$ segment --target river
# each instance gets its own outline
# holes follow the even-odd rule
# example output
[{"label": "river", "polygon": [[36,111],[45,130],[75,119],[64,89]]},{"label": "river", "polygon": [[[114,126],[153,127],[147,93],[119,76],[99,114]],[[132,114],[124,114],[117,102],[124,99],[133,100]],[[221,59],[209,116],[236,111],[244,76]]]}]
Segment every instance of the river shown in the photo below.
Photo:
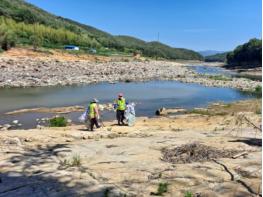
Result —
[{"label": "river", "polygon": [[[50,117],[56,114],[40,113],[26,113],[14,115],[6,115],[3,113],[14,110],[26,108],[63,106],[80,105],[87,106],[88,102],[93,98],[99,99],[101,103],[106,103],[113,102],[119,92],[123,92],[127,101],[137,102],[136,110],[137,116],[154,116],[155,110],[162,107],[169,108],[176,108],[174,107],[185,108],[204,107],[213,102],[231,102],[251,98],[251,96],[234,89],[226,88],[207,87],[196,84],[189,84],[172,81],[149,81],[151,82],[129,83],[117,83],[115,84],[103,83],[91,85],[73,86],[65,86],[29,88],[20,88],[0,89],[0,124],[4,124],[12,122],[12,120],[18,120],[23,125],[22,128],[31,128],[36,126],[36,118]],[[74,121],[72,122],[77,122],[77,117],[81,114],[76,112],[65,115]],[[109,120],[115,119],[113,112],[104,112],[104,119]]]}]

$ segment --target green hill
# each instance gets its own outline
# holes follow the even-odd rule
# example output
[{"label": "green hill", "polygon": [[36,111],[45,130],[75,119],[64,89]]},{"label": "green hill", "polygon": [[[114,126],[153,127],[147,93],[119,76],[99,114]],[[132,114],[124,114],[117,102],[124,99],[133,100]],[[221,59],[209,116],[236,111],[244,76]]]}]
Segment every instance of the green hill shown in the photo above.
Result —
[{"label": "green hill", "polygon": [[108,33],[87,25],[82,24],[75,21],[51,14],[41,9],[22,0],[0,0],[0,44],[2,48],[6,50],[16,44],[28,44],[38,46],[60,48],[65,45],[70,44],[79,45],[81,48],[86,49],[91,47],[98,49],[108,48],[116,51],[133,53],[131,52],[140,51],[144,56],[172,59],[190,59],[201,60],[204,58],[196,52],[191,50],[175,48],[156,42],[152,42],[148,43],[139,39],[127,36],[114,36]]},{"label": "green hill", "polygon": [[148,43],[144,41],[130,36],[118,35],[120,36],[115,36],[115,38],[120,46],[123,48],[128,48],[138,50],[139,48],[139,50],[144,48],[147,44]]},{"label": "green hill", "polygon": [[224,62],[226,61],[226,57],[228,53],[229,52],[225,52],[223,53],[218,53],[213,55],[205,56],[205,61],[208,62]]},{"label": "green hill", "polygon": [[260,40],[255,38],[250,40],[246,43],[235,48],[235,50],[227,54],[227,61],[228,67],[246,68],[261,67],[262,65],[262,40]]},{"label": "green hill", "polygon": [[203,60],[202,56],[198,53],[194,51],[186,49],[177,48],[173,48],[167,45],[163,44],[159,42],[146,42],[142,40],[133,37],[127,36],[117,36],[115,37],[122,47],[132,49],[137,51],[141,51],[143,55],[151,57],[158,57],[168,59],[184,59],[189,60],[193,59],[198,60]]}]

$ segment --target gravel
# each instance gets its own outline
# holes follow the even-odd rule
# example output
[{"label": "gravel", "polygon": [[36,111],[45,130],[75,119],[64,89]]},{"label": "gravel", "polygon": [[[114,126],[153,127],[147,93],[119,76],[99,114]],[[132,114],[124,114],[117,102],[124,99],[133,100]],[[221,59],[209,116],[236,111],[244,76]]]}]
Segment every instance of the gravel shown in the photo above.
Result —
[{"label": "gravel", "polygon": [[44,86],[89,84],[103,82],[108,82],[112,83],[122,81],[124,82],[156,80],[174,80],[189,83],[198,83],[207,86],[225,87],[236,88],[244,90],[249,90],[254,89],[257,85],[261,85],[261,82],[257,82],[242,78],[235,78],[229,81],[223,81],[211,79],[208,77],[202,76],[180,63],[165,61],[143,61],[121,62],[102,62],[104,63],[85,61],[65,61],[48,59],[44,60],[43,59],[20,57],[21,58],[11,57],[0,57],[0,87],[35,87]]}]

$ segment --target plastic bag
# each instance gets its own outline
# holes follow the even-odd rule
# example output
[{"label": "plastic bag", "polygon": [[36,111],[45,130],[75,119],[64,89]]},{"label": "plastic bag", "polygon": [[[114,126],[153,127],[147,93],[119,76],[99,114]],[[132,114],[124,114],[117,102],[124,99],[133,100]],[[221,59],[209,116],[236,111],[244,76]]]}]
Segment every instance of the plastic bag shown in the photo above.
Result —
[{"label": "plastic bag", "polygon": [[80,122],[85,123],[87,119],[87,111],[86,111],[78,118]]},{"label": "plastic bag", "polygon": [[134,126],[136,118],[135,117],[133,114],[129,113],[126,117],[128,125],[129,126]]}]

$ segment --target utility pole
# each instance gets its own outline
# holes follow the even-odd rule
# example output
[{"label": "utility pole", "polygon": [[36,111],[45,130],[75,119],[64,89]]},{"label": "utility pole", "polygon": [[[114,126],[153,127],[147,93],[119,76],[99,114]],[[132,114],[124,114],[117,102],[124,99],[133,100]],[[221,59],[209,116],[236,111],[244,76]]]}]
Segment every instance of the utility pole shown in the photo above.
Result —
[{"label": "utility pole", "polygon": [[158,31],[157,40],[159,43],[159,33]]}]

